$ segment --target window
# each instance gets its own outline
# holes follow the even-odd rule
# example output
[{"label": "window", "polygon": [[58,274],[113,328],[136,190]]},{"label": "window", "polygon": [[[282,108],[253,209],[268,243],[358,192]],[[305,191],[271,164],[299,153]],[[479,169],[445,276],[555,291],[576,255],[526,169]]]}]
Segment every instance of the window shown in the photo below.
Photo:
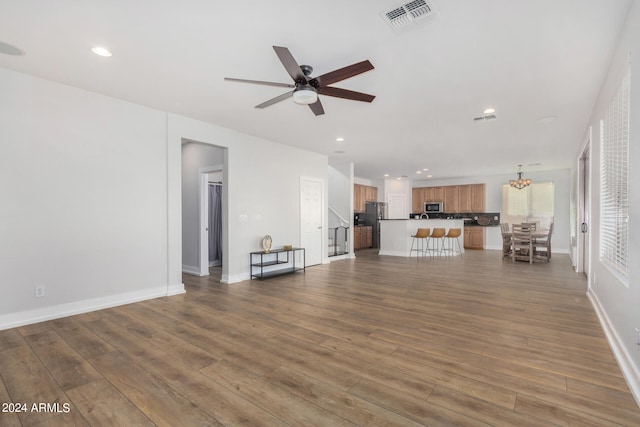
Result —
[{"label": "window", "polygon": [[601,121],[600,172],[600,260],[615,273],[622,278],[624,283],[628,283],[629,264],[628,259],[629,179],[629,128],[630,106],[630,69],[629,67],[604,117]]},{"label": "window", "polygon": [[540,183],[533,183],[529,186],[519,190],[507,184],[503,185],[503,198],[502,221],[508,223],[539,222],[541,228],[548,228],[553,221],[554,213],[554,184],[551,182],[544,182]]}]

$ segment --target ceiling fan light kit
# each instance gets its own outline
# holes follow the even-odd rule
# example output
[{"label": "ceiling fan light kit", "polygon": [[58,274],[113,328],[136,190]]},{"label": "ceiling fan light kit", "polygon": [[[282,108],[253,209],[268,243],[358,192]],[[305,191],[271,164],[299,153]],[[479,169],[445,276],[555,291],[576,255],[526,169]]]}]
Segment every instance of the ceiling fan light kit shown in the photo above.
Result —
[{"label": "ceiling fan light kit", "polygon": [[307,105],[315,103],[318,99],[318,95],[316,90],[311,85],[305,84],[307,85],[302,85],[296,89],[293,93],[293,99],[295,103],[303,105]]},{"label": "ceiling fan light kit", "polygon": [[230,81],[291,88],[292,90],[255,106],[255,108],[264,108],[292,97],[294,102],[301,105],[308,105],[316,116],[324,114],[324,109],[318,95],[322,95],[364,102],[372,102],[375,96],[363,93],[335,87],[328,85],[339,82],[373,69],[374,68],[370,61],[366,60],[329,72],[317,77],[309,77],[314,69],[308,65],[299,65],[290,52],[286,47],[272,46],[282,64],[293,80],[294,84],[232,78],[225,77],[225,80]]}]

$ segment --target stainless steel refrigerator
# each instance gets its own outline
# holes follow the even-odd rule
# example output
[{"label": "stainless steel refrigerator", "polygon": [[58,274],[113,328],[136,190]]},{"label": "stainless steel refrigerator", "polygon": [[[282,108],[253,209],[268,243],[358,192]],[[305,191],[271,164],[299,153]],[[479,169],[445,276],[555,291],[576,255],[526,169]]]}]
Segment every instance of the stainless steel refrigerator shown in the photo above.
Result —
[{"label": "stainless steel refrigerator", "polygon": [[366,202],[365,217],[365,225],[372,226],[372,248],[380,248],[380,220],[388,219],[388,210],[387,203],[383,202]]}]

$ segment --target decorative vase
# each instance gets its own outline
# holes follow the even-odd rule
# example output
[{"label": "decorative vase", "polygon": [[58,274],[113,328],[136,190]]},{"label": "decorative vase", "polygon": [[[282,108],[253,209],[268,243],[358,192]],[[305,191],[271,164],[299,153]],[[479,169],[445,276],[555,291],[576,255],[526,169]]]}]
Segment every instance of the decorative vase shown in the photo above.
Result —
[{"label": "decorative vase", "polygon": [[272,239],[270,235],[266,235],[262,240],[262,247],[264,252],[270,252],[272,245]]}]

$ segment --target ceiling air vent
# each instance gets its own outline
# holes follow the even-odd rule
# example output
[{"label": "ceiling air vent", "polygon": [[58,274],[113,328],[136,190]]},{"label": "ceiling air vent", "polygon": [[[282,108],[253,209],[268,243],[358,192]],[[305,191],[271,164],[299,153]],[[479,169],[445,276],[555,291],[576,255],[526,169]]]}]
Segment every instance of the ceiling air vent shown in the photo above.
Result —
[{"label": "ceiling air vent", "polygon": [[472,120],[477,123],[480,123],[488,121],[494,120],[498,117],[494,114],[490,114],[492,115],[486,115],[478,117],[476,117]]},{"label": "ceiling air vent", "polygon": [[381,15],[386,22],[398,33],[411,26],[434,14],[434,10],[431,4],[425,0],[414,0],[389,11],[382,12]]}]

